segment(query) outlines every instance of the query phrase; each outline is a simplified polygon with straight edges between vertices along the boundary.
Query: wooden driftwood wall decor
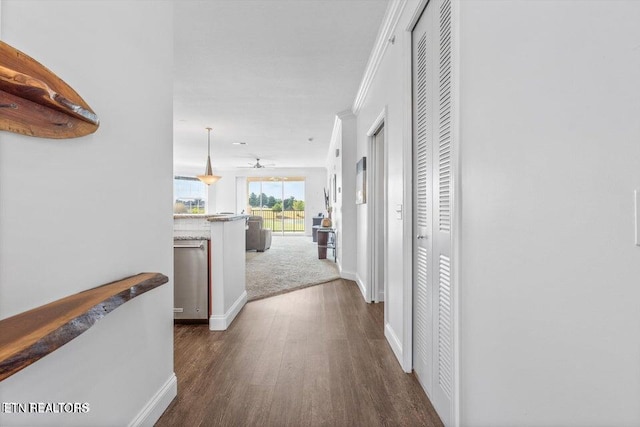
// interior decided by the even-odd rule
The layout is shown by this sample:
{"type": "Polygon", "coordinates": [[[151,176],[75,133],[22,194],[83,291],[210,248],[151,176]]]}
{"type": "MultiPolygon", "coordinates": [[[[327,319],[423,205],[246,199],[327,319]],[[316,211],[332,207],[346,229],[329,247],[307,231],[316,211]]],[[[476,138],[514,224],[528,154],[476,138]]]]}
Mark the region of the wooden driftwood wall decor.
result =
{"type": "Polygon", "coordinates": [[[142,294],[168,282],[168,277],[158,273],[142,273],[69,296],[0,321],[0,382],[57,349],[86,331],[99,320],[121,305],[142,294]]]}
{"type": "Polygon", "coordinates": [[[61,139],[79,137],[95,132],[100,124],[97,116],[83,99],[68,85],[47,68],[27,55],[0,40],[0,129],[30,136],[61,139]]]}

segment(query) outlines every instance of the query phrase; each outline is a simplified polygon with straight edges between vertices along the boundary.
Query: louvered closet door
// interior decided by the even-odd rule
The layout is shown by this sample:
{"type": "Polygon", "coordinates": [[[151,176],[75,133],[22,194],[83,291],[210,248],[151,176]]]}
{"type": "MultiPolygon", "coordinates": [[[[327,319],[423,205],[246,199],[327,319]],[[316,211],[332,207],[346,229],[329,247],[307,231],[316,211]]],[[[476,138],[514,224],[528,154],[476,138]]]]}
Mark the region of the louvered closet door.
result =
{"type": "Polygon", "coordinates": [[[438,91],[437,95],[438,105],[435,148],[434,153],[434,168],[435,174],[433,184],[435,199],[434,228],[433,241],[435,282],[434,295],[436,320],[434,330],[436,356],[433,403],[445,425],[451,425],[452,417],[452,403],[454,390],[453,335],[453,309],[451,233],[452,225],[452,131],[451,115],[452,111],[451,85],[452,75],[451,56],[452,52],[451,9],[451,0],[441,0],[436,3],[438,7],[438,18],[436,26],[438,33],[438,91]]]}
{"type": "Polygon", "coordinates": [[[432,396],[434,352],[433,343],[433,256],[432,252],[433,196],[433,166],[434,120],[436,112],[436,105],[434,101],[435,86],[436,42],[433,29],[434,21],[433,8],[429,3],[412,33],[413,139],[414,208],[413,283],[413,318],[413,369],[418,379],[429,396],[432,396]]]}
{"type": "Polygon", "coordinates": [[[447,425],[452,424],[452,402],[454,393],[453,334],[453,310],[451,232],[452,223],[451,102],[451,0],[431,0],[413,32],[414,42],[414,167],[416,239],[414,247],[414,311],[414,364],[416,372],[443,422],[447,425]],[[427,47],[422,48],[420,42],[424,39],[427,47]],[[421,49],[425,50],[425,60],[421,56],[421,49]]]}

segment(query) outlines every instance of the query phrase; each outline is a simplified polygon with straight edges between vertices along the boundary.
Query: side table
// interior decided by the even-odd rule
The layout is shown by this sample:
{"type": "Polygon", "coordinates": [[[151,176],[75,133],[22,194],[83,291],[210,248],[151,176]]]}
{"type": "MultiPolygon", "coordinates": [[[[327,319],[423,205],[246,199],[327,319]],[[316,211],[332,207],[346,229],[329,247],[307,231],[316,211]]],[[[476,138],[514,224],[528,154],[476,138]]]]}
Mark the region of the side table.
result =
{"type": "Polygon", "coordinates": [[[313,242],[317,242],[317,229],[321,227],[321,223],[324,218],[323,216],[315,216],[317,217],[312,217],[312,240],[313,242]]]}
{"type": "Polygon", "coordinates": [[[326,259],[327,249],[333,250],[334,263],[337,261],[337,246],[336,231],[334,228],[330,228],[320,227],[317,232],[318,248],[318,259],[326,259]]]}

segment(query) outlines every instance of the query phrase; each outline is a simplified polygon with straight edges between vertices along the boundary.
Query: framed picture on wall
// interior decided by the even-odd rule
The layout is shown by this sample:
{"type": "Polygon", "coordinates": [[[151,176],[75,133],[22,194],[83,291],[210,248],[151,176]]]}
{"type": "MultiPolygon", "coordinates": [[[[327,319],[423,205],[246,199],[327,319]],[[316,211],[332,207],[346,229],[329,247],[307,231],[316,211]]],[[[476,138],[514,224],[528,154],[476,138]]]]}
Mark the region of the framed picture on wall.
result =
{"type": "Polygon", "coordinates": [[[362,157],[357,163],[356,172],[356,204],[366,204],[366,157],[362,157]]]}

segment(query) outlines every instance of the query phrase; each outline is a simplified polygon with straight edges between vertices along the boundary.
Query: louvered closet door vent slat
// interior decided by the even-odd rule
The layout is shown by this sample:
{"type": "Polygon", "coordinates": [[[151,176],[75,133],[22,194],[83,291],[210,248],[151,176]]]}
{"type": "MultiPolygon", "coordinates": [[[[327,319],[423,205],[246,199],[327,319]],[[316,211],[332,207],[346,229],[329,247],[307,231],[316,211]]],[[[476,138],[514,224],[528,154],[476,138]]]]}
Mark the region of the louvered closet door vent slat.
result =
{"type": "Polygon", "coordinates": [[[439,282],[438,313],[438,380],[442,389],[449,399],[451,397],[452,377],[452,368],[451,364],[452,358],[452,337],[451,310],[452,302],[450,274],[450,259],[444,255],[440,255],[439,260],[439,272],[438,270],[439,282]]]}
{"type": "Polygon", "coordinates": [[[423,34],[419,41],[417,49],[417,77],[416,82],[417,118],[417,133],[416,166],[417,174],[416,178],[417,196],[416,204],[417,214],[417,225],[420,227],[427,227],[429,201],[427,200],[428,170],[429,155],[428,150],[429,132],[428,119],[431,115],[430,102],[427,102],[430,98],[427,75],[427,41],[426,34],[423,34]]]}
{"type": "Polygon", "coordinates": [[[439,231],[450,232],[451,228],[451,1],[443,1],[440,8],[440,38],[439,49],[440,53],[439,74],[439,107],[438,146],[438,195],[439,207],[438,211],[439,231]]]}
{"type": "Polygon", "coordinates": [[[431,366],[433,358],[427,341],[431,335],[433,325],[431,317],[431,310],[427,309],[432,306],[432,291],[429,286],[428,279],[429,272],[428,253],[426,249],[419,247],[417,249],[417,265],[416,283],[417,287],[416,298],[416,304],[420,309],[416,310],[415,326],[416,330],[415,337],[418,353],[424,357],[424,362],[426,366],[431,366]]]}

